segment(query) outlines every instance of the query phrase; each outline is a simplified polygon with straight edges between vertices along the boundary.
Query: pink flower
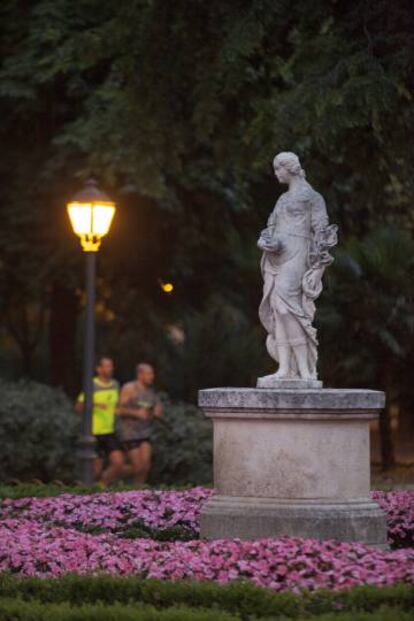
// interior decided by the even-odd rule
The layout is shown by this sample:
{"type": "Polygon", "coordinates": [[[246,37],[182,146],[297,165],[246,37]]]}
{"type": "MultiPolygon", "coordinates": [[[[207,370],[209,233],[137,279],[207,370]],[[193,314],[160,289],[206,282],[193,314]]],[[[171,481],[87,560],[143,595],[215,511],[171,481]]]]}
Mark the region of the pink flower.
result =
{"type": "MultiPolygon", "coordinates": [[[[361,543],[344,543],[283,537],[275,540],[243,541],[238,540],[161,542],[148,539],[126,539],[123,533],[136,524],[158,530],[172,526],[184,528],[197,535],[199,528],[198,519],[201,506],[212,494],[211,490],[196,488],[183,492],[140,491],[79,496],[68,494],[53,498],[33,498],[3,501],[0,506],[0,571],[10,571],[23,576],[58,576],[70,572],[81,574],[105,573],[122,575],[133,574],[167,580],[186,578],[198,580],[214,580],[221,583],[245,578],[256,584],[280,591],[298,591],[318,588],[341,589],[360,584],[382,585],[403,582],[414,584],[414,549],[407,548],[390,552],[369,548],[361,543]]],[[[375,492],[373,496],[387,512],[392,541],[413,541],[413,492],[375,492]]]]}

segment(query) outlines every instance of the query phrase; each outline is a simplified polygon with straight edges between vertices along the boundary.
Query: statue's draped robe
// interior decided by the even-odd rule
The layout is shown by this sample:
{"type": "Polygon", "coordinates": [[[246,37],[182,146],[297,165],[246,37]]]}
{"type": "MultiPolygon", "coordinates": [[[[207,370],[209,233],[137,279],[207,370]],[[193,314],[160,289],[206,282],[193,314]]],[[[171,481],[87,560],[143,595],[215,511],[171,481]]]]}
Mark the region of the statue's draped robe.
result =
{"type": "MultiPolygon", "coordinates": [[[[315,313],[314,300],[321,294],[323,269],[333,261],[327,249],[336,244],[337,227],[333,225],[329,226],[324,198],[308,185],[295,193],[287,192],[280,196],[268,221],[267,233],[273,242],[281,241],[281,252],[276,254],[264,250],[261,266],[264,283],[263,297],[259,310],[259,317],[268,334],[266,344],[269,354],[274,360],[278,361],[278,345],[288,345],[292,347],[303,344],[307,345],[308,363],[312,376],[316,378],[317,348],[317,339],[316,330],[312,325],[315,313]],[[304,336],[294,342],[278,343],[276,337],[276,323],[282,314],[289,313],[299,322],[304,336]]],[[[294,356],[291,357],[290,377],[297,377],[297,369],[294,356]]]]}

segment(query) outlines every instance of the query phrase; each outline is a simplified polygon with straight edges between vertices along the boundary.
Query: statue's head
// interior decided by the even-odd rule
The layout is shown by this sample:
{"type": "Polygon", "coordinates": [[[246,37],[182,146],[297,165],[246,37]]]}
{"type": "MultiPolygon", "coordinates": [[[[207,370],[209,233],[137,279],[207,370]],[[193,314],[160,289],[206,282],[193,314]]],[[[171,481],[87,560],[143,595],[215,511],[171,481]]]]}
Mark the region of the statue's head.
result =
{"type": "Polygon", "coordinates": [[[277,178],[280,183],[288,183],[293,176],[305,177],[305,172],[302,168],[298,156],[292,152],[281,152],[274,157],[273,164],[274,171],[277,178]]]}

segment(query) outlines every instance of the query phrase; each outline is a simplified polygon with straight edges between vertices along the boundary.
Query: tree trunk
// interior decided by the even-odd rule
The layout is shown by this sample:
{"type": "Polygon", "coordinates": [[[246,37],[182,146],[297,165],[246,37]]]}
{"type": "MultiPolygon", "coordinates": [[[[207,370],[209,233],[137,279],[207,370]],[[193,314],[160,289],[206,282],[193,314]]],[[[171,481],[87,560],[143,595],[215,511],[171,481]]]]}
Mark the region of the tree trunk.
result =
{"type": "Polygon", "coordinates": [[[77,384],[76,379],[77,375],[76,364],[76,335],[77,319],[79,308],[79,304],[78,299],[74,291],[66,288],[58,282],[54,282],[52,288],[50,308],[50,351],[51,383],[56,386],[61,386],[70,396],[74,396],[77,384]]]}
{"type": "Polygon", "coordinates": [[[380,414],[379,426],[381,447],[382,466],[384,470],[390,469],[395,463],[395,459],[394,444],[392,434],[390,411],[388,404],[380,414]]]}
{"type": "Polygon", "coordinates": [[[33,352],[31,346],[25,347],[24,345],[20,344],[21,355],[22,359],[22,375],[27,378],[30,378],[32,373],[32,364],[33,352]]]}
{"type": "Polygon", "coordinates": [[[380,383],[382,390],[384,390],[386,394],[386,404],[384,410],[380,412],[379,426],[381,450],[382,466],[384,470],[390,469],[395,463],[395,457],[394,444],[392,434],[391,422],[390,405],[389,400],[392,393],[393,379],[393,373],[392,366],[386,361],[384,355],[384,361],[380,373],[380,383]]]}

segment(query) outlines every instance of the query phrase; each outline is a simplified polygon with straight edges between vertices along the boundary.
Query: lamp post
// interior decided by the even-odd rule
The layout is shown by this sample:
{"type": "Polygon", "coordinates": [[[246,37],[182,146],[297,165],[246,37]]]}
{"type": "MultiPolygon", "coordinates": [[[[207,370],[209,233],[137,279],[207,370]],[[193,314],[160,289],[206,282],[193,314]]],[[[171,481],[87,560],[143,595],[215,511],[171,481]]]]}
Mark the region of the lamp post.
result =
{"type": "Polygon", "coordinates": [[[95,180],[91,179],[86,182],[84,189],[77,193],[67,205],[68,214],[75,234],[79,236],[82,248],[86,255],[86,304],[83,377],[84,403],[84,408],[80,441],[81,477],[84,484],[89,486],[94,483],[94,463],[95,455],[94,446],[95,442],[92,432],[93,390],[93,383],[95,348],[95,318],[94,313],[95,301],[96,254],[99,249],[102,237],[108,233],[116,210],[115,203],[103,192],[98,188],[95,180]]]}

